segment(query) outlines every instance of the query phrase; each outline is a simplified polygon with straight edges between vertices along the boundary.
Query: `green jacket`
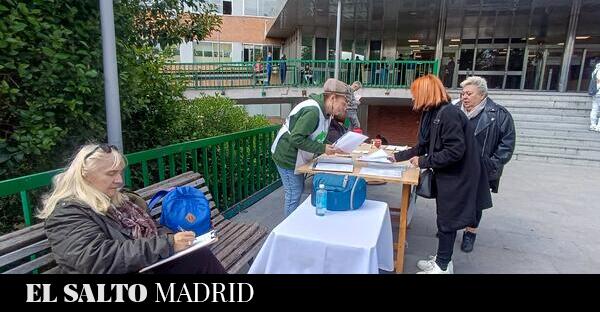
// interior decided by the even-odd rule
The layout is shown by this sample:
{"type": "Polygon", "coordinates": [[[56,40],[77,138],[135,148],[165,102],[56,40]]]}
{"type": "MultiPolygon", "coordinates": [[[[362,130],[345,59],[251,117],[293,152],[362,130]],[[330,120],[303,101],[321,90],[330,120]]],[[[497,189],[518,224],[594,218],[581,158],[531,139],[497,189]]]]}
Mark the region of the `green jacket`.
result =
{"type": "MultiPolygon", "coordinates": [[[[317,154],[321,154],[325,152],[325,144],[316,142],[310,139],[310,135],[317,129],[319,122],[319,111],[315,106],[302,108],[297,114],[290,117],[289,129],[290,133],[284,133],[280,139],[273,155],[273,159],[276,165],[282,168],[291,170],[295,169],[296,160],[298,149],[317,154]]],[[[317,101],[323,113],[325,113],[324,100],[323,94],[311,94],[309,98],[317,101]]]]}

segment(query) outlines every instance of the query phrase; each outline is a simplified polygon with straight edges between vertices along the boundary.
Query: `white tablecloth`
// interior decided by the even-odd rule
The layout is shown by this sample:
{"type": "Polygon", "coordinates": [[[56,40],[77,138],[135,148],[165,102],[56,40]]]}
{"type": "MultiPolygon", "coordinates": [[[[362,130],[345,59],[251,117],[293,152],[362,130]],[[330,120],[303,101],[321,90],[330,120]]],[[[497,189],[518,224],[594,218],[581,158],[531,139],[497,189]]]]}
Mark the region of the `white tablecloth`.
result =
{"type": "Polygon", "coordinates": [[[390,216],[387,203],[383,202],[367,200],[362,207],[356,210],[339,212],[327,211],[325,216],[316,216],[314,207],[310,203],[310,195],[298,208],[271,232],[258,254],[249,271],[251,273],[379,273],[378,269],[392,271],[394,267],[393,256],[393,242],[390,216]]]}

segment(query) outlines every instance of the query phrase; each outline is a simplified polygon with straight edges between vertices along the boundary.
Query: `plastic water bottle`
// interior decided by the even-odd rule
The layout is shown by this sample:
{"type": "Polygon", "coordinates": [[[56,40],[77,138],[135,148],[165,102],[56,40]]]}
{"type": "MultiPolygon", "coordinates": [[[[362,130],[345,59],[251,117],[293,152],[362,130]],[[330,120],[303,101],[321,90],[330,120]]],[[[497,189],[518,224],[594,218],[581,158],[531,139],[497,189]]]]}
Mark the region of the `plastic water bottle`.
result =
{"type": "Polygon", "coordinates": [[[316,193],[316,215],[320,216],[324,216],[327,209],[327,192],[326,192],[324,184],[320,184],[318,189],[316,193]]]}

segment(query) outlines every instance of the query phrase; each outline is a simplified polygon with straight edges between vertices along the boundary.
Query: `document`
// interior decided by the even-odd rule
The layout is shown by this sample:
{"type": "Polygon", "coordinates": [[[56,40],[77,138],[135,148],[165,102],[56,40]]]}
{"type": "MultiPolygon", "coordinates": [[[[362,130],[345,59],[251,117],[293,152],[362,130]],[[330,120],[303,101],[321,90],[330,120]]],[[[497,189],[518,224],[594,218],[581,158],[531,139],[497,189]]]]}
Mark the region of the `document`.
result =
{"type": "Polygon", "coordinates": [[[401,178],[402,176],[403,171],[401,167],[396,168],[392,167],[385,168],[367,167],[363,167],[358,174],[365,175],[382,177],[401,178]]]}
{"type": "Polygon", "coordinates": [[[385,151],[381,149],[371,154],[360,157],[358,160],[368,162],[388,163],[392,163],[391,162],[388,158],[389,156],[385,151]]]}
{"type": "Polygon", "coordinates": [[[215,229],[208,232],[195,238],[195,239],[190,247],[184,250],[178,252],[168,258],[166,258],[140,270],[139,273],[145,272],[167,262],[171,261],[180,257],[188,254],[199,249],[214,243],[218,240],[215,229]]]}
{"type": "Polygon", "coordinates": [[[409,146],[402,146],[388,145],[384,148],[387,150],[398,152],[399,151],[403,151],[409,149],[409,146]]]}
{"type": "Polygon", "coordinates": [[[353,172],[354,168],[352,158],[342,157],[320,157],[317,158],[313,167],[314,170],[326,171],[343,172],[353,172]]]}
{"type": "Polygon", "coordinates": [[[349,131],[337,140],[333,145],[334,147],[339,149],[347,153],[350,153],[356,149],[359,145],[365,141],[368,137],[364,135],[350,131],[349,131]]]}

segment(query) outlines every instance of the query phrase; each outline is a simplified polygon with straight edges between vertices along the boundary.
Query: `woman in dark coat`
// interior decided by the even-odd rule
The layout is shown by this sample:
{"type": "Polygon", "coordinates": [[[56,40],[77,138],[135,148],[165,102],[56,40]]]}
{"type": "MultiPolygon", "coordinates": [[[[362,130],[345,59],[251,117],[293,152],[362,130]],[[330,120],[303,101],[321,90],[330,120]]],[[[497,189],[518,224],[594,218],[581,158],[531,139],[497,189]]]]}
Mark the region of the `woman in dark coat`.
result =
{"type": "Polygon", "coordinates": [[[478,154],[474,137],[469,135],[471,126],[463,113],[450,103],[450,99],[441,81],[433,75],[427,75],[414,81],[411,90],[414,102],[413,110],[422,112],[418,144],[413,148],[395,154],[395,161],[409,160],[412,165],[422,168],[433,168],[435,173],[437,190],[436,205],[437,209],[438,245],[437,255],[428,260],[421,260],[416,265],[425,273],[430,274],[435,273],[449,274],[453,273],[453,266],[451,260],[457,230],[464,228],[474,221],[478,207],[491,204],[491,197],[487,183],[487,178],[481,168],[481,161],[478,154]],[[433,152],[429,154],[430,142],[434,142],[433,152]]]}

